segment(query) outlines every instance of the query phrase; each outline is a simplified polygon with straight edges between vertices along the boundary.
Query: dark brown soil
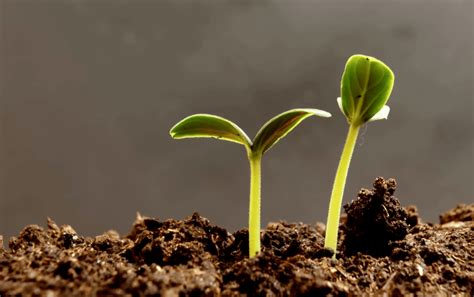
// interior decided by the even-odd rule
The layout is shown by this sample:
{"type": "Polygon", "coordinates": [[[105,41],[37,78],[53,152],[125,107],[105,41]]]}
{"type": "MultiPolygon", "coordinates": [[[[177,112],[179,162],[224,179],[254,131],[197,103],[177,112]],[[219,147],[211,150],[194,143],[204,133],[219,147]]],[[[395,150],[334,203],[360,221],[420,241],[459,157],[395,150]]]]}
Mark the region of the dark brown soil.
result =
{"type": "Polygon", "coordinates": [[[340,248],[342,253],[337,255],[337,260],[331,258],[332,251],[323,249],[324,225],[291,224],[283,222],[269,224],[262,232],[262,253],[256,258],[248,259],[248,233],[244,229],[231,234],[196,213],[184,220],[159,220],[138,216],[129,234],[122,238],[114,230],[94,238],[80,236],[69,226],[58,226],[50,219],[46,230],[35,225],[27,226],[17,237],[10,240],[8,249],[0,248],[0,296],[143,296],[147,295],[168,296],[311,296],[337,295],[432,296],[447,295],[474,296],[474,205],[461,205],[440,216],[441,224],[422,224],[414,207],[402,208],[394,195],[396,180],[377,178],[372,190],[361,189],[357,199],[344,206],[347,215],[342,218],[340,248]]]}

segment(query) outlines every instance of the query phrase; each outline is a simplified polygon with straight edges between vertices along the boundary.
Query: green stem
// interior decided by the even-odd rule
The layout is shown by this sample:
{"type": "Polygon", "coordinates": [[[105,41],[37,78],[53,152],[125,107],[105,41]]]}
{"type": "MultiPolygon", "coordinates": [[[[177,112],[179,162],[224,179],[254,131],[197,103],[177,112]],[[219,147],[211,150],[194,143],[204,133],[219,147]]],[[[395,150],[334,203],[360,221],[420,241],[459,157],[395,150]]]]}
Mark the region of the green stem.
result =
{"type": "Polygon", "coordinates": [[[339,224],[341,207],[347,175],[358,134],[360,126],[351,124],[347,136],[339,164],[337,170],[330,200],[328,216],[326,227],[325,244],[325,248],[331,248],[334,252],[334,258],[336,254],[339,224]]]}
{"type": "Polygon", "coordinates": [[[260,251],[260,221],[261,179],[261,161],[262,155],[257,153],[249,156],[250,166],[250,194],[249,217],[249,257],[253,257],[257,255],[260,251]]]}

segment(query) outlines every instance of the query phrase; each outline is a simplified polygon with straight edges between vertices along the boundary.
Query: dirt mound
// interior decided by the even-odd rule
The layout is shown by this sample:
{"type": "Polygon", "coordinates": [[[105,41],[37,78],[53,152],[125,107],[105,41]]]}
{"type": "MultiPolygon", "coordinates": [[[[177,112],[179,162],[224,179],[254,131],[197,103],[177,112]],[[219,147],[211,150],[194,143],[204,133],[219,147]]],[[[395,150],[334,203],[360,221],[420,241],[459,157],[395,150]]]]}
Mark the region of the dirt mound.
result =
{"type": "Polygon", "coordinates": [[[374,181],[373,190],[363,189],[358,193],[358,198],[345,205],[346,218],[342,228],[344,233],[343,246],[344,254],[351,255],[361,252],[375,256],[385,256],[391,253],[390,242],[403,239],[407,235],[409,226],[407,222],[408,217],[408,213],[400,204],[399,200],[393,196],[396,189],[396,181],[393,179],[384,180],[381,176],[374,181]]]}

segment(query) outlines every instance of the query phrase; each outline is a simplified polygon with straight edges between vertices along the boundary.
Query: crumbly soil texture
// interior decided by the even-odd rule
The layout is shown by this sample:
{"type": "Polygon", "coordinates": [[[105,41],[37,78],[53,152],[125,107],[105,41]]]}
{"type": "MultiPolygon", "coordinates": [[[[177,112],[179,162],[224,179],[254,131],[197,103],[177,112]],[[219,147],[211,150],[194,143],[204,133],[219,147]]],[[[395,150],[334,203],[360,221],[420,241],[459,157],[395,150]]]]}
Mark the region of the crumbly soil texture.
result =
{"type": "Polygon", "coordinates": [[[261,232],[262,252],[255,258],[248,259],[248,233],[245,228],[232,234],[196,213],[184,220],[161,220],[138,216],[129,234],[123,237],[113,231],[94,237],[82,237],[69,226],[60,226],[48,219],[47,229],[32,224],[24,228],[18,236],[10,239],[7,247],[0,248],[0,296],[246,296],[355,296],[364,295],[397,296],[474,296],[474,205],[461,205],[441,215],[439,224],[425,223],[419,217],[415,207],[401,207],[398,199],[394,197],[396,183],[394,179],[376,178],[372,189],[362,189],[356,199],[344,206],[345,215],[341,218],[339,253],[333,259],[333,251],[324,248],[324,224],[285,223],[271,223],[261,232]]]}

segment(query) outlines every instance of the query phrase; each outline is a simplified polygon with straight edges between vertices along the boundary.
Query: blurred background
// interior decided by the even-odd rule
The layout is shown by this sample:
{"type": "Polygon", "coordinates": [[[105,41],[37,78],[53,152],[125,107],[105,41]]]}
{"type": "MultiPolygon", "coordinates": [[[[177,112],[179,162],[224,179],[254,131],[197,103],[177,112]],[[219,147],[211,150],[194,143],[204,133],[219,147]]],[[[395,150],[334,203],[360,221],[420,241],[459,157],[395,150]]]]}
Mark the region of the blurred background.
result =
{"type": "Polygon", "coordinates": [[[0,126],[0,233],[7,237],[15,235],[27,224],[45,225],[47,216],[62,224],[70,224],[81,234],[94,235],[113,228],[124,234],[129,230],[137,212],[162,219],[183,218],[197,211],[214,222],[233,231],[247,226],[249,171],[244,148],[233,143],[210,140],[172,140],[168,133],[171,126],[184,117],[194,113],[214,113],[232,120],[253,136],[262,124],[276,114],[295,107],[314,107],[332,112],[333,119],[310,118],[271,150],[263,159],[262,224],[277,220],[302,221],[306,223],[325,222],[332,182],[348,127],[336,104],[341,76],[347,57],[356,53],[371,55],[385,61],[396,73],[396,82],[389,104],[392,109],[389,120],[372,123],[362,129],[349,174],[344,201],[354,200],[360,187],[370,187],[376,176],[393,177],[398,181],[397,196],[403,205],[416,204],[425,220],[438,222],[438,214],[460,203],[473,203],[473,1],[308,1],[40,1],[0,0],[0,79],[1,85],[0,126]]]}

